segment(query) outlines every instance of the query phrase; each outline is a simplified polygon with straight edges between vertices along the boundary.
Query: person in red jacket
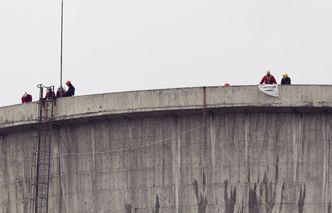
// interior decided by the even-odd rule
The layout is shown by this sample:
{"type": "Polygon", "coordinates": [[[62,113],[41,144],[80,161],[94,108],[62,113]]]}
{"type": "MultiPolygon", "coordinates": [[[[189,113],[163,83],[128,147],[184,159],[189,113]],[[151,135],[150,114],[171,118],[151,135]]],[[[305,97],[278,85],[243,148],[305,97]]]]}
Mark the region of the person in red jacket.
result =
{"type": "Polygon", "coordinates": [[[21,98],[21,102],[23,103],[27,103],[32,102],[32,96],[29,94],[25,92],[23,96],[21,98]]]}
{"type": "Polygon", "coordinates": [[[277,83],[273,75],[271,75],[270,71],[267,71],[266,75],[263,77],[260,83],[261,84],[277,84],[277,83]]]}

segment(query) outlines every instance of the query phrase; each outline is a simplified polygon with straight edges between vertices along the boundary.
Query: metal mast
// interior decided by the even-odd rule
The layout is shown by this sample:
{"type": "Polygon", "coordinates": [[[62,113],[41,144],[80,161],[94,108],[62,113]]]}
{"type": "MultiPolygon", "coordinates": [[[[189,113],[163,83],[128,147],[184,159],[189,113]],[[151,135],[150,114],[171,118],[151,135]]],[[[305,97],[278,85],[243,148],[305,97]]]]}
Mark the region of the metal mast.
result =
{"type": "MultiPolygon", "coordinates": [[[[62,81],[63,59],[63,0],[61,2],[61,40],[60,55],[60,88],[62,88],[62,81]]],[[[60,98],[62,95],[62,90],[60,93],[60,98]]]]}

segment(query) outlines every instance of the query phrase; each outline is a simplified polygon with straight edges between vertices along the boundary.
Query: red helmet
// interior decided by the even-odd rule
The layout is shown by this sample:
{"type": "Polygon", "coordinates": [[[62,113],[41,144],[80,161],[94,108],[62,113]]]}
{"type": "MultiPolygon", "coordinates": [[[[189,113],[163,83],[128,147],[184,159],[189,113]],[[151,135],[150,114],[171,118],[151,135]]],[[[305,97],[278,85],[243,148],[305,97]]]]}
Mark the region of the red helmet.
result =
{"type": "Polygon", "coordinates": [[[70,85],[71,83],[71,81],[67,80],[66,83],[66,85],[70,85]]]}

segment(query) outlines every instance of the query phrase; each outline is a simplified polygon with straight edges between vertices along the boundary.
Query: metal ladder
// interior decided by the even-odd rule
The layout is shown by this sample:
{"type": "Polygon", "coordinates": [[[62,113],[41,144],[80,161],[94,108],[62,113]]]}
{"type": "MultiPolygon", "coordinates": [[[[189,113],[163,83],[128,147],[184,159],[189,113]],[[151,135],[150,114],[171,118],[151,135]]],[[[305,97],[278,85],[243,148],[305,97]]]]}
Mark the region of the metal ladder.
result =
{"type": "Polygon", "coordinates": [[[48,213],[49,183],[50,170],[51,150],[52,129],[53,123],[53,113],[55,102],[55,98],[43,99],[43,92],[44,88],[48,89],[51,88],[54,92],[54,86],[45,86],[41,84],[36,85],[40,90],[39,94],[38,109],[38,120],[36,132],[37,140],[34,149],[34,162],[32,166],[32,185],[31,189],[32,195],[31,203],[29,208],[31,213],[48,213]]]}

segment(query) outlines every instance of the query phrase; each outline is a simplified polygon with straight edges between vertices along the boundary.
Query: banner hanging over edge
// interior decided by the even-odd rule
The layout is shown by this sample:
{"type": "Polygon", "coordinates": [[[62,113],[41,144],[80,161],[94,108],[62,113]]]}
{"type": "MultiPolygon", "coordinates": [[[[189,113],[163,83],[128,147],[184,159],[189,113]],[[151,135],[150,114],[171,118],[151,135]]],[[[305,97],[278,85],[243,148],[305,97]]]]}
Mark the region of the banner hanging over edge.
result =
{"type": "Polygon", "coordinates": [[[278,85],[276,84],[259,84],[258,86],[260,90],[260,91],[264,92],[264,93],[274,97],[278,97],[278,85]]]}

